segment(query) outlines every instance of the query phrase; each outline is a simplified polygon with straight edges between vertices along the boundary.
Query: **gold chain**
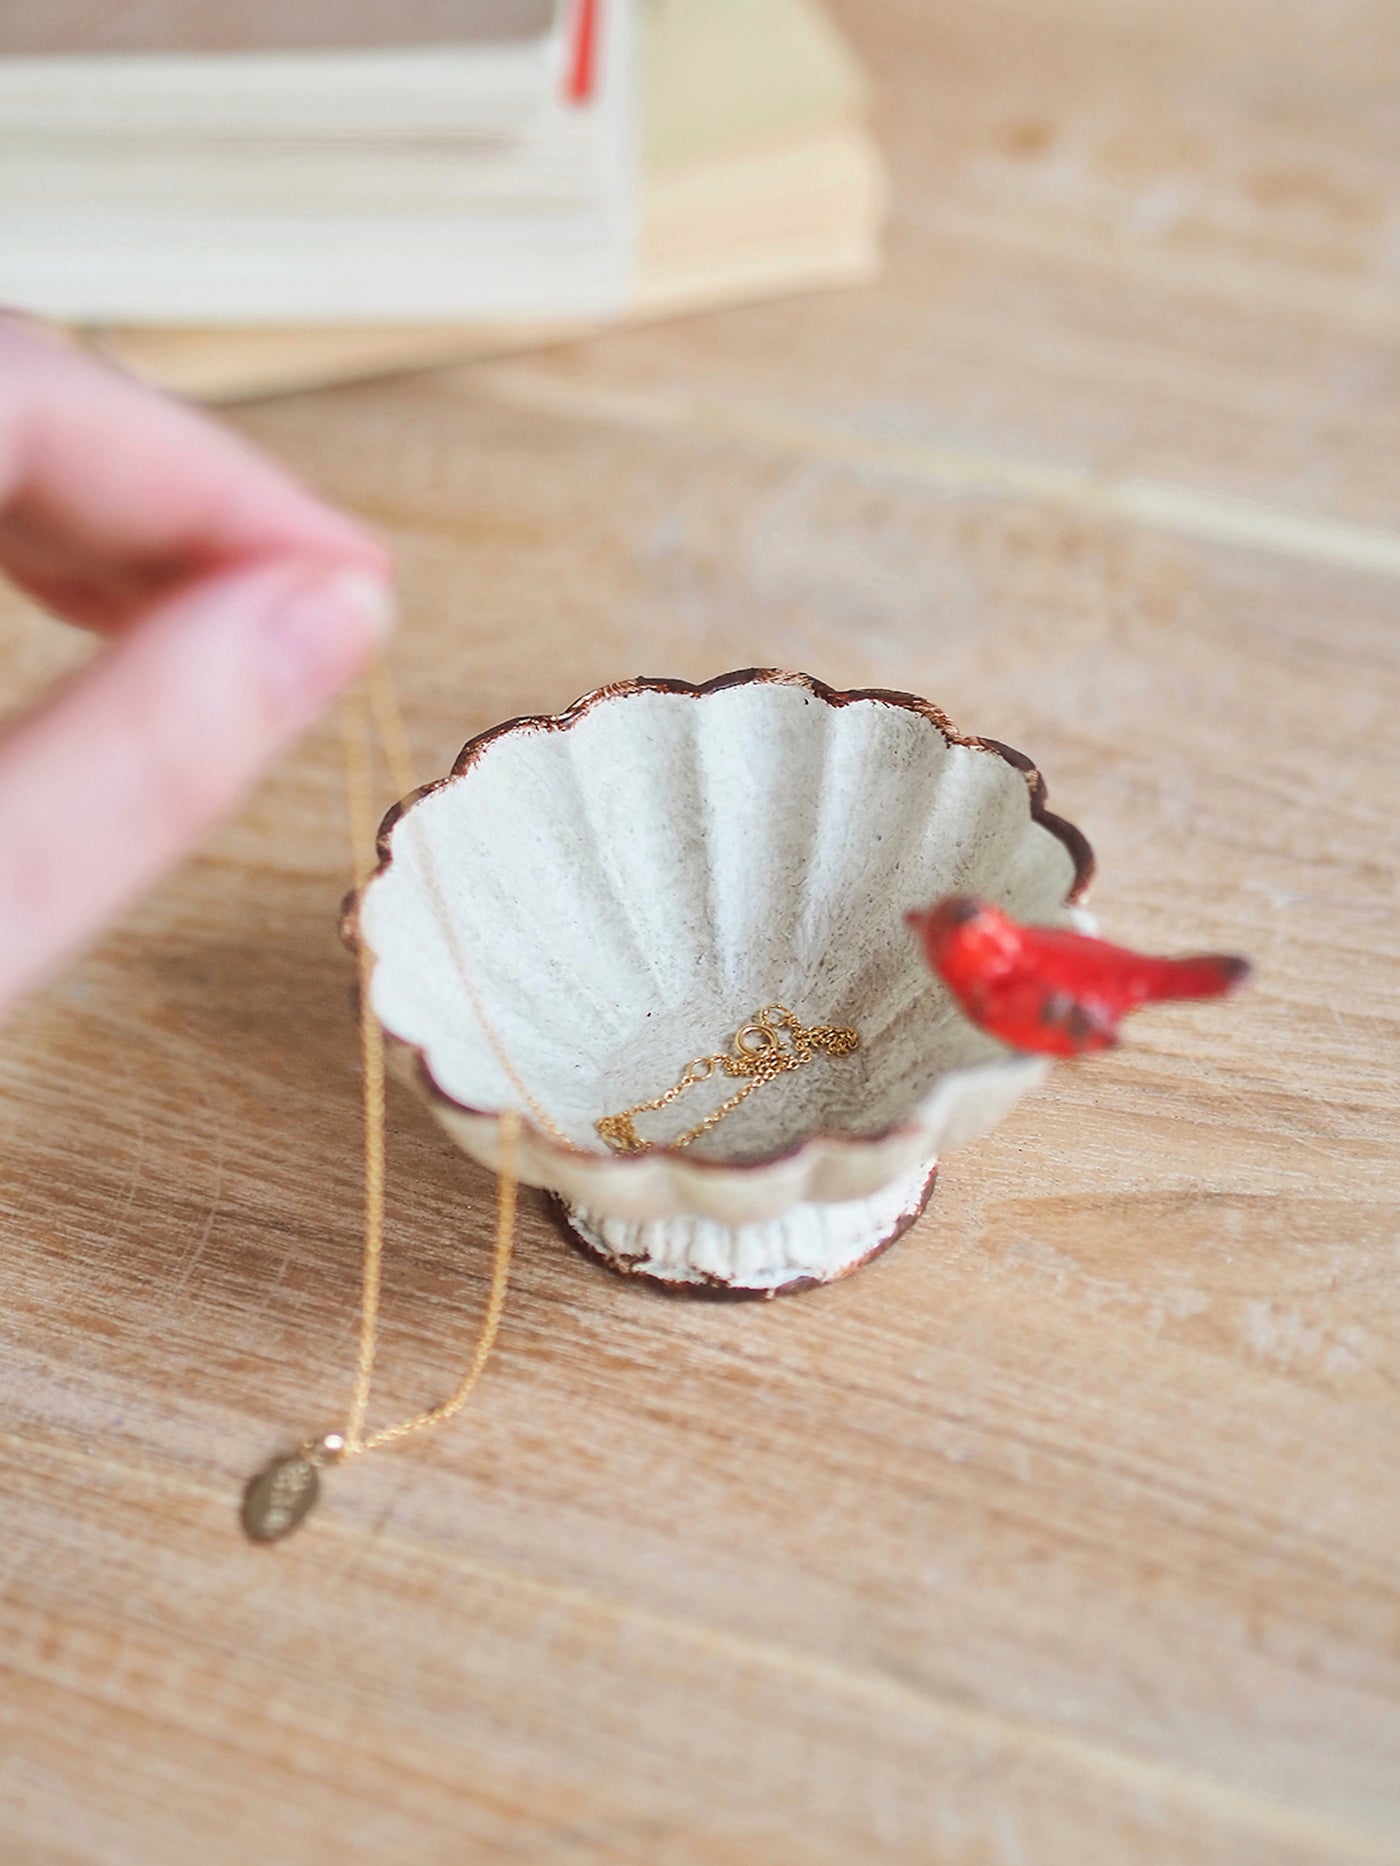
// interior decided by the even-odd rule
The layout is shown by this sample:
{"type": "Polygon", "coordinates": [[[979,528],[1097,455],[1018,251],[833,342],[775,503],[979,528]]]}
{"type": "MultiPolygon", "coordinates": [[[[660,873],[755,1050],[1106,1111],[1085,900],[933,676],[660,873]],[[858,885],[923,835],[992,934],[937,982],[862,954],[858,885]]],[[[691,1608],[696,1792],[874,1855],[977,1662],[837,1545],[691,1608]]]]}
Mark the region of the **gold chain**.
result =
{"type": "MultiPolygon", "coordinates": [[[[397,1424],[363,1434],[376,1356],[382,1265],[385,1164],[384,1038],[369,999],[374,959],[363,939],[358,948],[365,1156],[364,1246],[361,1311],[354,1392],[344,1433],[331,1435],[330,1453],[341,1460],[366,1452],[446,1421],[462,1408],[478,1380],[493,1345],[504,1304],[512,1250],[518,1187],[516,1172],[520,1119],[515,1110],[503,1110],[493,1275],[482,1330],[469,1367],[451,1397],[397,1424]]],[[[357,695],[342,703],[342,722],[347,788],[357,887],[364,887],[374,840],[373,802],[364,711],[357,695]]],[[[376,662],[369,683],[372,718],[395,784],[405,797],[417,788],[398,700],[386,662],[376,662]]]]}
{"type": "Polygon", "coordinates": [[[820,1051],[837,1058],[849,1055],[859,1047],[859,1035],[850,1027],[822,1024],[806,1026],[785,1005],[769,1004],[738,1030],[730,1050],[691,1060],[673,1086],[658,1096],[597,1120],[595,1130],[614,1151],[627,1155],[650,1151],[655,1144],[644,1140],[637,1131],[635,1117],[667,1107],[694,1085],[711,1079],[717,1071],[727,1078],[742,1079],[742,1086],[700,1121],[666,1144],[673,1148],[683,1148],[714,1128],[759,1088],[786,1073],[809,1064],[820,1051]]]}
{"type": "MultiPolygon", "coordinates": [[[[517,1208],[520,1116],[513,1108],[501,1111],[498,1194],[492,1278],[482,1327],[470,1363],[449,1398],[391,1426],[364,1433],[376,1357],[382,1274],[385,1174],[385,1064],[383,1032],[371,1006],[372,956],[363,940],[359,944],[359,1014],[364,1135],[364,1221],[360,1319],[353,1393],[345,1428],[304,1442],[295,1454],[273,1460],[246,1488],[242,1516],[245,1530],[254,1541],[278,1541],[302,1521],[319,1496],[318,1470],[446,1422],[462,1409],[477,1384],[494,1344],[506,1298],[517,1208]]],[[[346,698],[341,713],[347,801],[357,888],[367,881],[374,844],[375,821],[367,717],[359,694],[346,698]]],[[[393,779],[405,797],[417,788],[399,704],[387,664],[376,663],[369,680],[371,715],[393,779]]],[[[520,1079],[484,1011],[424,852],[426,881],[485,1036],[514,1087],[541,1125],[566,1145],[573,1146],[520,1079]]]]}

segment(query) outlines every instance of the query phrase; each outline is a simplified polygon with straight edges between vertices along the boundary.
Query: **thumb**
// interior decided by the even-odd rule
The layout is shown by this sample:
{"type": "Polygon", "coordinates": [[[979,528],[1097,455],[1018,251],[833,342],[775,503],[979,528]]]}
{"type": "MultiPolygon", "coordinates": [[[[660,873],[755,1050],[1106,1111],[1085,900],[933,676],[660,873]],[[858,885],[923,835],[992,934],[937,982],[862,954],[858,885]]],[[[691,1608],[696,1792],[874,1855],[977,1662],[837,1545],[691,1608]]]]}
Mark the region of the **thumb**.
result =
{"type": "Polygon", "coordinates": [[[276,751],[314,719],[359,669],[388,632],[393,603],[386,584],[362,571],[283,559],[209,576],[158,606],[139,626],[0,736],[0,1011],[50,973],[237,802],[276,751]]]}

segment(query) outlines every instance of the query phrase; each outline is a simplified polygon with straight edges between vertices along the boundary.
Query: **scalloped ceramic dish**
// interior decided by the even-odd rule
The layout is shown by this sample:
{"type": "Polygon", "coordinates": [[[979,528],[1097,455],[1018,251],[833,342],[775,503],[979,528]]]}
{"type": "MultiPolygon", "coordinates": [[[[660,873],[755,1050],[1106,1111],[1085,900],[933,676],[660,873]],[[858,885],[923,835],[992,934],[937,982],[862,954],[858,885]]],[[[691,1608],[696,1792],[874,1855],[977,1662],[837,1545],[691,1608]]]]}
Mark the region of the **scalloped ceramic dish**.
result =
{"type": "MultiPolygon", "coordinates": [[[[1085,838],[1046,809],[1041,777],[1020,753],[958,732],[930,702],[895,692],[836,692],[801,674],[749,670],[702,685],[639,679],[599,689],[559,716],[514,720],[470,742],[449,776],[396,807],[380,832],[380,867],[346,909],[344,933],[373,956],[371,1003],[400,1060],[452,1137],[486,1165],[498,1164],[498,1112],[522,1105],[521,1082],[567,1140],[526,1117],[518,1159],[522,1180],[555,1191],[573,1235],[613,1267],[675,1287],[763,1295],[836,1279],[901,1233],[927,1202],[939,1154],[988,1130],[1044,1075],[1043,1060],[1014,1055],[967,1023],[921,960],[901,914],[954,889],[984,894],[1031,922],[1071,923],[1093,870],[1085,838]],[[804,1021],[851,1024],[861,1037],[855,1056],[819,1059],[768,1084],[694,1145],[620,1156],[598,1139],[594,1121],[666,1090],[691,1058],[725,1049],[758,1009],[779,1000],[804,1021]],[[479,1024],[474,992],[517,1075],[514,1086],[479,1024]]],[[[638,1124],[649,1141],[682,1132],[725,1093],[710,1083],[638,1124]]]]}

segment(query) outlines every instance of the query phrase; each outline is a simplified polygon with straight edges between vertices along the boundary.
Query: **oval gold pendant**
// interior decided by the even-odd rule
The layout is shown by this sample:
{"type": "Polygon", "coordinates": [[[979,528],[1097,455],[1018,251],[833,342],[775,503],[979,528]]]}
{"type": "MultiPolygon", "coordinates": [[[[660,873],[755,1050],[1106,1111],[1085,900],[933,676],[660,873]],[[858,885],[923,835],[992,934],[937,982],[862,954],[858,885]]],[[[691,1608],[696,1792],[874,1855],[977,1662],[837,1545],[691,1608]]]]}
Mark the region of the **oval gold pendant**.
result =
{"type": "Polygon", "coordinates": [[[301,1523],[318,1499],[320,1486],[317,1468],[304,1455],[292,1454],[274,1460],[251,1480],[245,1492],[242,1510],[242,1523],[246,1534],[253,1542],[266,1543],[282,1539],[301,1523]]]}

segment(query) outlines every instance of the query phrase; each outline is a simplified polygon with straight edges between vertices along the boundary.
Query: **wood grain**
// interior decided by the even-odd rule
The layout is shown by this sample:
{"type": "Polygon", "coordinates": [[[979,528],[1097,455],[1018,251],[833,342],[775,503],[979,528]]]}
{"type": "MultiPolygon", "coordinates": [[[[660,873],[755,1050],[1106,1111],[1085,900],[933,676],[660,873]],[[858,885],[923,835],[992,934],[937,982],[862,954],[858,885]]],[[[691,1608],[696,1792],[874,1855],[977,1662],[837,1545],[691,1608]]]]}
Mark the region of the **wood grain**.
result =
{"type": "MultiPolygon", "coordinates": [[[[846,19],[877,75],[899,195],[890,278],[874,291],[600,339],[538,359],[264,403],[239,424],[393,535],[410,612],[397,664],[423,766],[441,767],[470,732],[625,673],[697,676],[760,661],[928,693],[963,724],[1026,748],[1098,850],[1103,925],[1122,940],[1251,951],[1260,981],[1238,1004],[1153,1011],[1121,1052],[1069,1070],[944,1172],[930,1213],[896,1249],[839,1288],[770,1305],[687,1306],[614,1281],[569,1251],[530,1198],[498,1356],[456,1430],[344,1474],[312,1527],[276,1552],[245,1547],[235,1525],[240,1482],[267,1453],[337,1414],[350,1379],[357,1268],[357,1093],[350,968],[333,931],[346,866],[334,728],[317,733],[204,852],[3,1033],[0,1480],[0,1855],[28,1866],[339,1860],[786,1866],[1337,1866],[1400,1861],[1400,1231],[1397,1227],[1394,726],[1399,697],[1393,294],[1395,21],[1387,9],[1296,4],[1249,16],[1078,0],[949,8],[870,0],[846,19]],[[1132,509],[1112,491],[1145,483],[1181,498],[1132,509]],[[1141,201],[1187,202],[1165,232],[1141,201]]],[[[449,1383],[485,1296],[492,1188],[406,1098],[395,1098],[382,1413],[413,1408],[449,1383]]],[[[7,601],[3,693],[18,702],[82,648],[7,601]]]]}

